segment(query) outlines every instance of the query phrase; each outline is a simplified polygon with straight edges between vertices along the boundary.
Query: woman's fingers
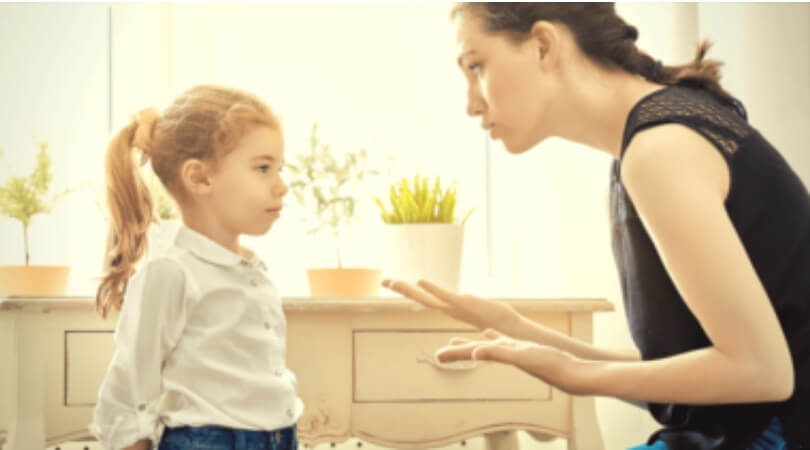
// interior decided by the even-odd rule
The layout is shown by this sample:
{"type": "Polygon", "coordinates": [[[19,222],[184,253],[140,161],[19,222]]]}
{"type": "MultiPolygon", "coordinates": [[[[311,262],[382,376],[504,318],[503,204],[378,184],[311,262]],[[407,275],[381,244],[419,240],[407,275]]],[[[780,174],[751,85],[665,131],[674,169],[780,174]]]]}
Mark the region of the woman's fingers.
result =
{"type": "Polygon", "coordinates": [[[465,344],[473,341],[470,339],[459,337],[454,337],[450,339],[449,344],[450,346],[465,344]]]}
{"type": "Polygon", "coordinates": [[[471,360],[472,351],[481,343],[478,341],[469,341],[469,342],[446,346],[441,348],[436,351],[435,356],[438,361],[442,363],[445,363],[457,361],[471,360]]]}
{"type": "MultiPolygon", "coordinates": [[[[487,341],[475,341],[472,339],[462,337],[454,336],[449,341],[448,345],[452,346],[470,343],[475,342],[482,344],[487,341]]],[[[487,329],[482,332],[485,338],[492,340],[497,339],[503,337],[503,335],[497,331],[492,329],[487,329]]]]}
{"type": "Polygon", "coordinates": [[[386,279],[381,282],[383,286],[404,296],[420,303],[427,307],[441,309],[445,309],[447,305],[443,302],[434,296],[414,285],[401,280],[386,279]]]}
{"type": "Polygon", "coordinates": [[[419,287],[436,297],[446,302],[454,304],[457,303],[460,297],[457,293],[452,292],[440,287],[432,282],[425,280],[419,280],[417,284],[419,287]]]}
{"type": "Polygon", "coordinates": [[[511,363],[515,359],[510,359],[506,361],[499,358],[511,358],[516,348],[516,342],[507,338],[497,338],[492,340],[486,341],[473,340],[459,337],[453,337],[448,345],[441,348],[436,352],[436,358],[441,362],[449,362],[463,360],[493,360],[511,363]],[[501,352],[502,348],[512,352],[501,352]]]}
{"type": "Polygon", "coordinates": [[[501,341],[488,341],[480,344],[473,349],[470,356],[472,360],[493,361],[513,365],[520,367],[521,358],[520,357],[520,349],[510,343],[501,341]]]}
{"type": "Polygon", "coordinates": [[[483,333],[486,338],[491,339],[499,339],[497,338],[503,337],[503,335],[497,331],[493,329],[485,329],[483,333]]]}

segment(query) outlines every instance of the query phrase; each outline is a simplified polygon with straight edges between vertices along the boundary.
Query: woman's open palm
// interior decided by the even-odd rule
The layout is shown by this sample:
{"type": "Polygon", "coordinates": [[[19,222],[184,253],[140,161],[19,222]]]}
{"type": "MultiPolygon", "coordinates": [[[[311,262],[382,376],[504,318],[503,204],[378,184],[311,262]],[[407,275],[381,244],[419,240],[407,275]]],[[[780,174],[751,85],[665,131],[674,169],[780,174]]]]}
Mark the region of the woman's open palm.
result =
{"type": "Polygon", "coordinates": [[[427,307],[439,310],[451,317],[480,329],[492,328],[507,333],[519,319],[520,315],[510,304],[466,294],[463,295],[448,291],[428,281],[420,280],[417,285],[399,280],[386,279],[382,283],[384,287],[392,290],[427,307]]]}

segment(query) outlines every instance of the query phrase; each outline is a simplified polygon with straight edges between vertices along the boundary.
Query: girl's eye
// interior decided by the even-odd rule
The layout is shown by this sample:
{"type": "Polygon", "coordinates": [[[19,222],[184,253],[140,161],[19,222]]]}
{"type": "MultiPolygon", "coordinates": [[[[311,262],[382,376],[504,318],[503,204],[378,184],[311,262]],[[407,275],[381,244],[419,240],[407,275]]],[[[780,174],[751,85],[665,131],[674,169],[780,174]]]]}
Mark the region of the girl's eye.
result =
{"type": "Polygon", "coordinates": [[[469,65],[468,66],[468,70],[472,71],[470,72],[475,72],[479,71],[481,66],[480,63],[474,63],[469,65]]]}
{"type": "Polygon", "coordinates": [[[263,173],[265,173],[269,170],[270,166],[268,165],[262,165],[255,168],[259,171],[263,173]]]}

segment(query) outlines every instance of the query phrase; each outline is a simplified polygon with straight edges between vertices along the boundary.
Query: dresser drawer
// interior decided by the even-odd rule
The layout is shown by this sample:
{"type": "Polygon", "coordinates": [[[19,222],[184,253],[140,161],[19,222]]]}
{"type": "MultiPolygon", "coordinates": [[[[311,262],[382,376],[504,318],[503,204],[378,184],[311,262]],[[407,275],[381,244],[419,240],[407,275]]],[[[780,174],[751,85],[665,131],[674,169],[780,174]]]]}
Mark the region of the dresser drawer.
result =
{"type": "Polygon", "coordinates": [[[482,334],[468,331],[438,330],[354,330],[353,337],[354,379],[353,390],[354,403],[370,402],[464,401],[523,400],[550,401],[552,392],[548,385],[513,367],[492,362],[464,361],[447,364],[438,364],[433,355],[439,347],[446,345],[453,336],[482,339],[482,334]]]}

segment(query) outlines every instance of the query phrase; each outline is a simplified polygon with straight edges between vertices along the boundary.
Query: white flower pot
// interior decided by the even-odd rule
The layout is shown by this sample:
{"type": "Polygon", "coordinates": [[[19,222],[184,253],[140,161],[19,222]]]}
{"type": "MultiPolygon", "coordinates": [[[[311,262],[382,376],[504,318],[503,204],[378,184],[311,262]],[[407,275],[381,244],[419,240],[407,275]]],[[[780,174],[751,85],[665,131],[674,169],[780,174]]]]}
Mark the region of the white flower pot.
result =
{"type": "Polygon", "coordinates": [[[424,224],[386,224],[389,246],[389,265],[386,276],[392,278],[414,283],[421,279],[425,279],[446,289],[454,291],[458,291],[461,263],[464,226],[455,224],[443,224],[428,223],[424,224]]]}

